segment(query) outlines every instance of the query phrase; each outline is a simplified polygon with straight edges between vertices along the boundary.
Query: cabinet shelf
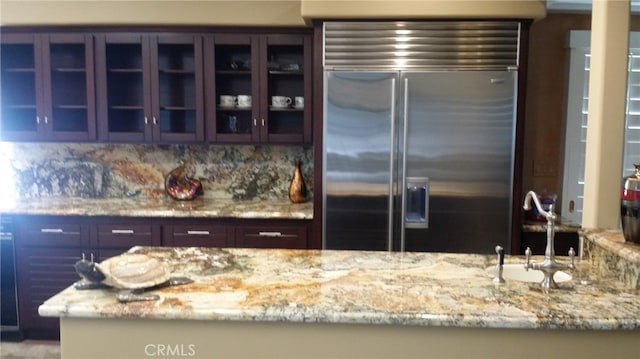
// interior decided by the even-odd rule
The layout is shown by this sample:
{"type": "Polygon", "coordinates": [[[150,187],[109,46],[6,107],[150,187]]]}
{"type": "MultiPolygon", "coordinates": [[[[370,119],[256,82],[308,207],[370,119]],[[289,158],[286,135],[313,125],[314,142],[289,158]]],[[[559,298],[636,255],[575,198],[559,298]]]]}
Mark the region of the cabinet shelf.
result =
{"type": "Polygon", "coordinates": [[[270,106],[269,109],[270,111],[277,112],[303,112],[304,110],[304,108],[289,107],[276,107],[270,106]]]}
{"type": "Polygon", "coordinates": [[[194,107],[174,106],[161,106],[160,108],[161,110],[174,111],[194,111],[197,109],[194,107]]]}
{"type": "Polygon", "coordinates": [[[110,106],[110,109],[119,110],[144,110],[144,107],[142,106],[130,105],[114,105],[110,106]]]}
{"type": "Polygon", "coordinates": [[[159,69],[160,74],[161,73],[170,74],[194,74],[196,73],[192,70],[182,69],[159,69]]]}
{"type": "Polygon", "coordinates": [[[37,105],[33,104],[15,104],[13,105],[4,105],[6,108],[11,109],[35,109],[37,105]]]}
{"type": "Polygon", "coordinates": [[[217,70],[216,73],[216,75],[251,75],[251,71],[249,70],[217,70]]]}
{"type": "Polygon", "coordinates": [[[252,111],[252,107],[226,107],[218,106],[217,109],[219,111],[227,111],[225,112],[234,111],[252,111]]]}
{"type": "Polygon", "coordinates": [[[108,70],[108,72],[113,73],[141,73],[144,71],[140,68],[112,68],[108,70]]]}
{"type": "Polygon", "coordinates": [[[4,68],[3,71],[7,73],[35,73],[35,68],[4,68]]]}
{"type": "Polygon", "coordinates": [[[293,76],[301,76],[305,74],[303,73],[305,72],[296,70],[296,71],[276,70],[270,70],[269,73],[270,75],[274,75],[293,76]]]}
{"type": "Polygon", "coordinates": [[[85,105],[54,105],[54,108],[63,109],[77,109],[86,110],[88,107],[85,105]]]}
{"type": "Polygon", "coordinates": [[[55,71],[53,72],[66,73],[86,73],[86,69],[76,68],[55,68],[51,70],[55,71]]]}

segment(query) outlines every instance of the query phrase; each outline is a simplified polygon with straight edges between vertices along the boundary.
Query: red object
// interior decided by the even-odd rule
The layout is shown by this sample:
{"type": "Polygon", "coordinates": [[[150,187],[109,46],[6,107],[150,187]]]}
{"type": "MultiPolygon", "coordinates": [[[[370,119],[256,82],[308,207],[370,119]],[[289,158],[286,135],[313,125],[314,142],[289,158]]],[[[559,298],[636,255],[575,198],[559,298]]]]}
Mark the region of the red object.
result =
{"type": "Polygon", "coordinates": [[[623,188],[621,191],[621,198],[622,200],[633,201],[640,201],[640,191],[632,190],[623,188]]]}

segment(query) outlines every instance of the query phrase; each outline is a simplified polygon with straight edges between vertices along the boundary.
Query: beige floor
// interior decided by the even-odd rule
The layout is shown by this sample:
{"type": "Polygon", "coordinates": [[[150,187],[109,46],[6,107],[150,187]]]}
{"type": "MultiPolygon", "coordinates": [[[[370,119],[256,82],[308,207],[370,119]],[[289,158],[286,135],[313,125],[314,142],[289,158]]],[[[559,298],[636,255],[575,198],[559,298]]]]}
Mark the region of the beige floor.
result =
{"type": "Polygon", "coordinates": [[[26,340],[21,342],[8,342],[6,341],[0,342],[0,359],[59,359],[61,358],[59,342],[55,341],[26,340]]]}

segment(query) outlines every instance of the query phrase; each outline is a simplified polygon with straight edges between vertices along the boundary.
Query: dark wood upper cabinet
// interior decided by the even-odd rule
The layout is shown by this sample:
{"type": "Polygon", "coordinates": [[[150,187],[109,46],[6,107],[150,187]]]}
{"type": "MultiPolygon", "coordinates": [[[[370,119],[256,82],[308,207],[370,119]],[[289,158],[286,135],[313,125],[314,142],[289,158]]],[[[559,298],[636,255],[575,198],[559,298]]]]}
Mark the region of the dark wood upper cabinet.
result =
{"type": "Polygon", "coordinates": [[[311,73],[312,69],[311,36],[291,34],[271,34],[267,35],[245,34],[222,34],[205,36],[204,53],[205,91],[206,95],[207,141],[221,143],[311,143],[311,73]],[[290,106],[276,107],[272,104],[272,96],[287,96],[291,101],[290,106]],[[237,102],[232,106],[221,105],[221,96],[233,96],[237,102]],[[243,106],[238,96],[251,96],[251,106],[243,106]],[[303,106],[295,106],[295,97],[305,98],[306,102],[303,106]]]}
{"type": "Polygon", "coordinates": [[[18,33],[4,34],[0,37],[2,58],[0,80],[1,134],[3,140],[28,141],[91,141],[96,139],[94,76],[93,37],[89,34],[74,33],[54,34],[41,34],[18,33]]]}
{"type": "Polygon", "coordinates": [[[204,140],[204,109],[202,55],[202,35],[182,34],[152,35],[128,33],[124,34],[96,34],[97,103],[100,140],[114,142],[196,142],[204,140]]]}
{"type": "Polygon", "coordinates": [[[194,33],[181,30],[174,32],[117,32],[97,30],[93,33],[62,30],[58,33],[32,33],[13,28],[0,36],[2,54],[0,84],[0,135],[4,141],[92,141],[141,143],[183,143],[202,142],[236,144],[312,144],[312,35],[306,31],[269,30],[261,33],[257,30],[244,30],[194,33]],[[220,96],[244,97],[252,100],[224,107],[220,105],[220,96]],[[273,106],[272,96],[288,97],[290,104],[273,106]]]}

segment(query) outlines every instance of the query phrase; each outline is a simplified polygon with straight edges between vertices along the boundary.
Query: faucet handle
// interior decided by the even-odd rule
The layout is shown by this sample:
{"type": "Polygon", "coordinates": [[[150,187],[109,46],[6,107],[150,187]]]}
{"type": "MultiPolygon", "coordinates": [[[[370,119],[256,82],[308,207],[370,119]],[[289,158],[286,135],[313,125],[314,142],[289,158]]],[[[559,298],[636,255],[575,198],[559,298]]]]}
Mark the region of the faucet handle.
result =
{"type": "Polygon", "coordinates": [[[498,245],[494,248],[498,256],[497,261],[495,273],[495,275],[493,279],[493,282],[497,284],[504,283],[505,281],[502,274],[503,273],[504,257],[504,250],[502,246],[498,245]]]}
{"type": "Polygon", "coordinates": [[[568,254],[570,258],[570,262],[569,267],[570,269],[574,269],[575,267],[575,257],[576,253],[573,247],[570,247],[568,254]]]}
{"type": "Polygon", "coordinates": [[[527,247],[525,251],[526,262],[524,265],[525,269],[528,271],[531,267],[530,262],[532,254],[530,247],[527,247]]]}
{"type": "Polygon", "coordinates": [[[503,265],[504,263],[504,250],[502,246],[498,245],[495,248],[496,253],[498,256],[498,265],[503,265]]]}

